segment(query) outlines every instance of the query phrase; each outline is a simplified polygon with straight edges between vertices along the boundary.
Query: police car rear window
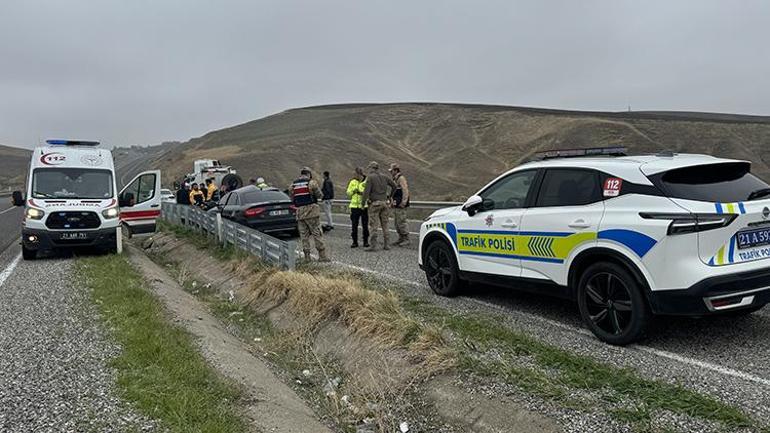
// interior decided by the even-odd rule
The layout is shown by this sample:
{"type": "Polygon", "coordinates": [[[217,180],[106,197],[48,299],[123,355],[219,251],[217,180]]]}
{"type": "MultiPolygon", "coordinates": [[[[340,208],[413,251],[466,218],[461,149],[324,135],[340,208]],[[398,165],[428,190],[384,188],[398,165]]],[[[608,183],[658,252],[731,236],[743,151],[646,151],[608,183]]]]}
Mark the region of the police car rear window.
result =
{"type": "Polygon", "coordinates": [[[741,162],[693,166],[669,171],[650,178],[657,185],[670,197],[709,202],[735,202],[748,200],[753,192],[770,187],[767,183],[750,173],[750,164],[741,162]]]}
{"type": "Polygon", "coordinates": [[[601,189],[599,183],[599,174],[592,170],[558,169],[548,169],[544,176],[536,204],[537,207],[558,206],[573,206],[584,205],[596,202],[602,200],[601,189]]]}

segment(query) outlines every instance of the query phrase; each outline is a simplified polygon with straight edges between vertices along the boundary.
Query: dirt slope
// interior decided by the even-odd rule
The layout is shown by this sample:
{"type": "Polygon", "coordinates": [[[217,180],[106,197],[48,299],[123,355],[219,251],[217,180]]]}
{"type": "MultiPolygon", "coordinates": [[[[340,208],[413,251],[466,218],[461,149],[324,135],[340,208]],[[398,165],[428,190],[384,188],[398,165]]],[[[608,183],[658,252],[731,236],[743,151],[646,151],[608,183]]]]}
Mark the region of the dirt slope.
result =
{"type": "Polygon", "coordinates": [[[699,152],[752,160],[759,175],[770,178],[770,117],[704,113],[663,112],[617,113],[581,112],[498,106],[406,103],[401,104],[363,104],[323,106],[295,109],[236,126],[212,132],[184,143],[156,147],[155,165],[165,170],[169,181],[191,170],[193,159],[204,157],[218,158],[235,167],[246,178],[261,175],[280,187],[288,184],[304,164],[318,171],[330,170],[340,189],[355,167],[377,159],[381,164],[398,160],[408,175],[417,199],[456,199],[469,194],[504,169],[514,166],[539,151],[555,148],[624,145],[633,153],[647,153],[665,149],[683,152],[699,152]]]}
{"type": "Polygon", "coordinates": [[[0,145],[0,192],[8,191],[9,188],[13,189],[21,187],[23,185],[26,173],[28,169],[31,154],[31,150],[0,145]]]}

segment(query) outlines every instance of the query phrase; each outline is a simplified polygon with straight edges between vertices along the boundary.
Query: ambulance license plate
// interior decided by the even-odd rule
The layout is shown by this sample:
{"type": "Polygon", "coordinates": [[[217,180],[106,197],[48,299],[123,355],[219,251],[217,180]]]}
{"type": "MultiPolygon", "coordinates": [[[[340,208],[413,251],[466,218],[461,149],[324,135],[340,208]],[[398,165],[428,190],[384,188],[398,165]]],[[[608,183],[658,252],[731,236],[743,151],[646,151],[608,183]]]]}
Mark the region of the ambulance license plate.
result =
{"type": "Polygon", "coordinates": [[[60,239],[63,240],[83,240],[88,238],[88,234],[84,232],[66,232],[60,234],[60,239]]]}
{"type": "Polygon", "coordinates": [[[770,245],[770,228],[764,228],[762,229],[738,232],[737,235],[737,243],[739,249],[744,249],[767,245],[770,245]]]}

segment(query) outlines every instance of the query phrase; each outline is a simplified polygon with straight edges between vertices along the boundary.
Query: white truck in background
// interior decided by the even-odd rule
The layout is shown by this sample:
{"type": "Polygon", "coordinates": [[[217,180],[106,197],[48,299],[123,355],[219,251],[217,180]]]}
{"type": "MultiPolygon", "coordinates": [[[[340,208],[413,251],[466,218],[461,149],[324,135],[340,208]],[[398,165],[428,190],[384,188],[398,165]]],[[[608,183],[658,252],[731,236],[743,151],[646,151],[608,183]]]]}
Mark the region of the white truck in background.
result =
{"type": "Polygon", "coordinates": [[[237,174],[235,169],[230,166],[223,166],[219,160],[209,159],[202,159],[194,161],[194,168],[193,172],[186,175],[184,181],[190,183],[203,184],[208,179],[212,179],[217,186],[226,185],[228,192],[243,186],[243,181],[237,174]]]}

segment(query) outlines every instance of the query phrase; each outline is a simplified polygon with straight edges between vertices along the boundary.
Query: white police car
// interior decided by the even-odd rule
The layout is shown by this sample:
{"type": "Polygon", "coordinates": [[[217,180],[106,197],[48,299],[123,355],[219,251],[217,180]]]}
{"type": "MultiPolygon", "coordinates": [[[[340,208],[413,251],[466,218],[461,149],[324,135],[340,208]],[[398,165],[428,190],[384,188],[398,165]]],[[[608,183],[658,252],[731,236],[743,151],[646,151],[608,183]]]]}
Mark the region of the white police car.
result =
{"type": "Polygon", "coordinates": [[[601,340],[614,344],[627,344],[641,337],[653,315],[750,314],[770,302],[770,186],[750,173],[750,162],[718,158],[705,155],[663,153],[655,155],[625,156],[624,148],[597,148],[547,152],[540,161],[528,162],[500,176],[467,200],[463,206],[435,211],[421,227],[419,263],[435,293],[447,296],[455,295],[467,282],[482,282],[576,299],[584,322],[601,340]]]}

